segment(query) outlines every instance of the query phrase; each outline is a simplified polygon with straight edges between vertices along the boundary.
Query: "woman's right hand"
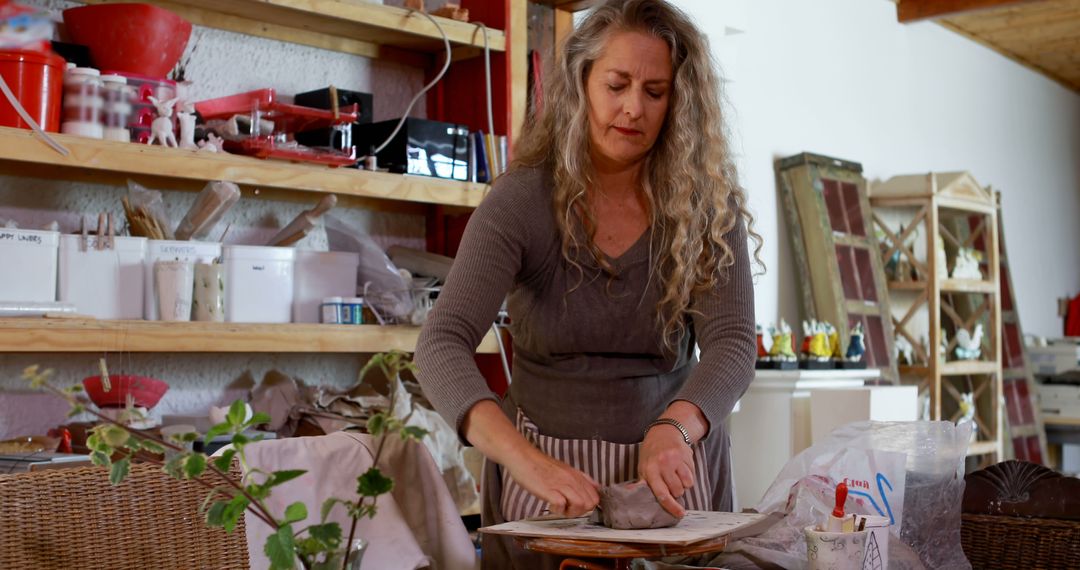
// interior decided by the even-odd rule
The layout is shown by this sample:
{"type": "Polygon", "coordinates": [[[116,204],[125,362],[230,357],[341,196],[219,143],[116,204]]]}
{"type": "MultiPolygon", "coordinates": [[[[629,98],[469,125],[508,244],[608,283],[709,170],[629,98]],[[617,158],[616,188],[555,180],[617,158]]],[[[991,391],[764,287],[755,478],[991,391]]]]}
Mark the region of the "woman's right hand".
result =
{"type": "Polygon", "coordinates": [[[548,504],[551,514],[570,518],[583,516],[595,508],[599,501],[598,489],[599,485],[591,477],[567,464],[550,457],[534,447],[523,450],[521,458],[504,466],[516,482],[532,494],[548,504]]]}

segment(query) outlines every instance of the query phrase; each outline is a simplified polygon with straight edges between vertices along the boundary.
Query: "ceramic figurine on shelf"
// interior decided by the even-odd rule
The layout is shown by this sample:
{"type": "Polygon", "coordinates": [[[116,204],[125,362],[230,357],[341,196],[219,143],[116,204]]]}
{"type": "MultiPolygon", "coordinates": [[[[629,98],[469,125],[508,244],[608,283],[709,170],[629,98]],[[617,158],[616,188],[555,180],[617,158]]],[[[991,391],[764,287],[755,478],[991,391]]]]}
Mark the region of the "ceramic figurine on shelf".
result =
{"type": "Polygon", "coordinates": [[[151,123],[151,135],[147,142],[148,145],[153,145],[155,141],[164,146],[173,147],[178,146],[174,130],[172,115],[177,99],[175,98],[165,101],[160,101],[156,98],[150,95],[149,99],[156,108],[158,115],[151,123]]]}
{"type": "Polygon", "coordinates": [[[898,365],[914,365],[914,348],[905,335],[898,334],[895,339],[894,343],[897,362],[898,365]]]}
{"type": "Polygon", "coordinates": [[[831,323],[826,322],[825,325],[828,341],[830,353],[830,358],[835,361],[839,361],[844,357],[838,331],[831,323]]]}
{"type": "Polygon", "coordinates": [[[832,353],[829,340],[826,331],[826,322],[816,322],[813,326],[811,339],[809,349],[809,358],[821,362],[828,361],[832,353]]]}
{"type": "Polygon", "coordinates": [[[849,363],[863,363],[865,354],[864,334],[863,330],[862,323],[857,323],[851,332],[851,335],[844,360],[849,363]]]}
{"type": "Polygon", "coordinates": [[[200,152],[213,152],[215,153],[223,150],[224,140],[214,133],[210,132],[205,140],[199,141],[198,145],[200,152]]]}
{"type": "Polygon", "coordinates": [[[795,367],[797,362],[792,337],[792,331],[789,325],[781,318],[780,327],[771,329],[773,338],[773,342],[769,352],[770,363],[773,363],[773,368],[786,369],[795,367]]]}
{"type": "Polygon", "coordinates": [[[803,339],[799,351],[799,359],[805,359],[809,358],[811,345],[815,328],[817,323],[813,318],[808,321],[804,320],[802,323],[803,339]]]}
{"type": "Polygon", "coordinates": [[[952,279],[972,280],[981,281],[983,277],[979,268],[980,252],[970,248],[959,248],[957,254],[955,264],[951,274],[952,279]]]}
{"type": "Polygon", "coordinates": [[[978,423],[974,421],[975,415],[974,393],[969,392],[961,394],[961,400],[959,403],[959,409],[961,416],[957,421],[957,425],[967,422],[972,422],[971,443],[977,439],[978,423]]]}
{"type": "Polygon", "coordinates": [[[194,141],[196,121],[195,110],[194,106],[191,102],[185,101],[181,106],[177,114],[178,120],[180,124],[180,141],[179,146],[184,149],[195,150],[199,148],[194,141]]]}
{"type": "Polygon", "coordinates": [[[769,353],[764,344],[764,328],[760,323],[756,325],[757,359],[760,361],[768,359],[769,353]]]}
{"type": "Polygon", "coordinates": [[[953,352],[959,360],[976,360],[980,358],[982,346],[982,338],[984,333],[982,323],[975,325],[974,332],[970,333],[965,329],[959,329],[956,333],[957,346],[953,352]]]}

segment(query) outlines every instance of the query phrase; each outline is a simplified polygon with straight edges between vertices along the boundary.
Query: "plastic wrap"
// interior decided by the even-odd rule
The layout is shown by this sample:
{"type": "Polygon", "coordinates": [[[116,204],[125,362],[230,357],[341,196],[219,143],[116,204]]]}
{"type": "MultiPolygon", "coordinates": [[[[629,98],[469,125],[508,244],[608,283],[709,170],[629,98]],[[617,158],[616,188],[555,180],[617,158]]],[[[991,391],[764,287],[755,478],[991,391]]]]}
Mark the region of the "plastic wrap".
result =
{"type": "MultiPolygon", "coordinates": [[[[174,236],[171,224],[166,213],[164,202],[161,192],[149,189],[129,179],[127,183],[129,191],[129,201],[132,211],[128,213],[130,219],[132,212],[137,212],[141,218],[145,218],[143,225],[156,228],[163,237],[157,239],[173,240],[174,236]]],[[[143,237],[157,238],[157,236],[150,236],[143,237]]],[[[137,235],[133,230],[132,235],[137,235]]],[[[129,219],[129,225],[133,222],[129,219]]]]}
{"type": "Polygon", "coordinates": [[[803,527],[821,523],[831,510],[835,486],[846,479],[850,490],[845,512],[887,516],[896,522],[891,531],[889,568],[902,570],[923,568],[956,570],[971,569],[960,543],[960,508],[964,491],[963,466],[971,432],[970,422],[957,426],[949,422],[856,422],[837,429],[825,440],[802,452],[787,463],[756,508],[758,512],[782,514],[784,518],[762,535],[733,542],[712,564],[733,568],[749,568],[776,565],[790,569],[806,568],[806,546],[803,527]]]}
{"type": "Polygon", "coordinates": [[[358,271],[358,289],[364,292],[364,301],[381,319],[391,323],[407,322],[414,309],[413,298],[411,292],[412,282],[404,277],[383,250],[360,228],[350,224],[328,213],[323,216],[329,249],[333,251],[355,252],[360,254],[360,263],[358,271]]]}

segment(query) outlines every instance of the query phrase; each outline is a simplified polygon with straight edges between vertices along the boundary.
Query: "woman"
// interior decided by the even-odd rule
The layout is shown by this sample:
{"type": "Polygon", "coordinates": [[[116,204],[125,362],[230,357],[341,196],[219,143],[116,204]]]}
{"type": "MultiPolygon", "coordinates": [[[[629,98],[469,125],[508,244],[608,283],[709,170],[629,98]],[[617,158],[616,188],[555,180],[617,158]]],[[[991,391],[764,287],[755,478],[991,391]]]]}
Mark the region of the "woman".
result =
{"type": "MultiPolygon", "coordinates": [[[[483,479],[484,525],[552,513],[571,517],[585,514],[598,503],[598,487],[641,478],[666,510],[678,515],[688,509],[731,510],[726,417],[751,380],[755,350],[753,293],[746,241],[751,221],[723,136],[717,79],[705,38],[681,12],[661,0],[612,0],[594,10],[568,39],[551,78],[544,116],[523,133],[512,169],[500,177],[469,223],[449,278],[421,334],[416,355],[420,382],[436,409],[488,458],[483,479]],[[489,390],[473,362],[474,351],[506,298],[514,341],[513,381],[503,402],[489,390]],[[694,343],[701,349],[701,361],[696,363],[694,343]]],[[[548,564],[531,558],[509,541],[485,535],[482,554],[485,568],[537,568],[548,564]]]]}

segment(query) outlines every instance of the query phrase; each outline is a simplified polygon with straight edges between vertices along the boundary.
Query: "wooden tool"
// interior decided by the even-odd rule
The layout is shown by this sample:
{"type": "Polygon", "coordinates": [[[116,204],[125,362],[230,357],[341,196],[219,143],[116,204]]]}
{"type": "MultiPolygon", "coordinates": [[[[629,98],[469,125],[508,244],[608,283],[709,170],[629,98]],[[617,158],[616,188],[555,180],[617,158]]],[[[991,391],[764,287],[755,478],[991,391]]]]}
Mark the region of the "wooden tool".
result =
{"type": "Polygon", "coordinates": [[[295,243],[306,236],[315,226],[319,217],[334,207],[337,202],[336,195],[330,194],[320,200],[315,208],[302,212],[271,239],[267,245],[272,246],[287,246],[295,243]]]}

